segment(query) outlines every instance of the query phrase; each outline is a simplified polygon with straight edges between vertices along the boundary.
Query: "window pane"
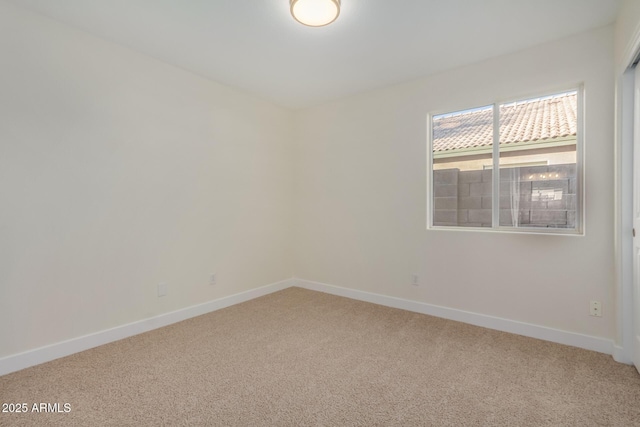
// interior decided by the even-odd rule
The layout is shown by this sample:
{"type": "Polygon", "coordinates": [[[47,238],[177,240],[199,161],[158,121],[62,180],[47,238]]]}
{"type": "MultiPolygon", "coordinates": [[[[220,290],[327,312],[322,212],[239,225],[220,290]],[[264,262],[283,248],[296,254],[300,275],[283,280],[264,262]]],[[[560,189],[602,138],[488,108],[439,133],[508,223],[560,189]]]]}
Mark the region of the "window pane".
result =
{"type": "Polygon", "coordinates": [[[532,99],[500,105],[500,226],[535,228],[554,228],[577,229],[577,158],[576,154],[577,140],[577,93],[574,91],[543,98],[532,99]]]}
{"type": "Polygon", "coordinates": [[[493,127],[493,106],[487,106],[433,117],[432,125],[433,133],[433,192],[432,214],[434,226],[487,227],[492,227],[492,167],[493,127]]]}

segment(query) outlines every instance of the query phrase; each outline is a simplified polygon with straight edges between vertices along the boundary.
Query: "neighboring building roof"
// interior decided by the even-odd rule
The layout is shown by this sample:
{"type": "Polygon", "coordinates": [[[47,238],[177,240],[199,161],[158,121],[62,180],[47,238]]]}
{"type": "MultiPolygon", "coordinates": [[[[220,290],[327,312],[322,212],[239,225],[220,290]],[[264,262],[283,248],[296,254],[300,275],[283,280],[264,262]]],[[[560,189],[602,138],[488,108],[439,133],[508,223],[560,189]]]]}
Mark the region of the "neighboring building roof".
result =
{"type": "MultiPolygon", "coordinates": [[[[573,92],[558,96],[502,105],[500,113],[501,122],[500,131],[500,144],[512,144],[565,137],[575,136],[577,127],[576,111],[577,107],[577,94],[573,92]]],[[[492,145],[493,139],[493,114],[491,109],[482,109],[458,114],[435,117],[433,121],[434,152],[488,146],[492,145]]]]}

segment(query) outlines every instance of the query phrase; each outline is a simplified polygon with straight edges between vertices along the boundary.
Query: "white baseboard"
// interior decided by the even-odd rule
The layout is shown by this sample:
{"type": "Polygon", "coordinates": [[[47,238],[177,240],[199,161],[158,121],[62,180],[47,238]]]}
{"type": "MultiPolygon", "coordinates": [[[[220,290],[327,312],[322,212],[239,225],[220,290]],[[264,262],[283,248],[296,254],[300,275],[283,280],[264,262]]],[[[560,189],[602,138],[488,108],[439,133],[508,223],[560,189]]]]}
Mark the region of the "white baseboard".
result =
{"type": "Polygon", "coordinates": [[[92,348],[162,327],[237,304],[294,286],[381,305],[439,317],[497,330],[591,350],[612,355],[616,361],[623,363],[632,363],[626,357],[622,347],[615,346],[611,340],[495,317],[414,301],[320,283],[296,278],[282,281],[233,295],[128,324],[6,357],[0,359],[0,376],[92,348]]]}
{"type": "Polygon", "coordinates": [[[0,359],[0,376],[92,348],[149,331],[237,304],[291,287],[294,283],[293,279],[288,279],[279,282],[218,299],[146,319],[87,335],[17,354],[4,357],[0,359]]]}
{"type": "Polygon", "coordinates": [[[633,361],[631,356],[625,347],[613,344],[613,351],[612,355],[615,361],[625,364],[632,365],[633,361]]]}
{"type": "Polygon", "coordinates": [[[532,324],[470,312],[414,301],[320,283],[296,278],[295,285],[299,287],[386,306],[457,321],[496,330],[581,348],[611,355],[614,349],[612,341],[607,339],[560,330],[532,324]]]}

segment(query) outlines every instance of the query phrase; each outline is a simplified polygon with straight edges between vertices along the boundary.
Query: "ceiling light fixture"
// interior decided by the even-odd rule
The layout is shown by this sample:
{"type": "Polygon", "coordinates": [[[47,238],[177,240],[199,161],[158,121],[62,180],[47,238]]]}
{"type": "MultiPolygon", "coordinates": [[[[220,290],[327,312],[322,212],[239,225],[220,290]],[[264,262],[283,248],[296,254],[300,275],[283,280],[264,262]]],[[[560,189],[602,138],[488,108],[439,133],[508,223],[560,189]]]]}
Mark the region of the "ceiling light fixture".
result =
{"type": "Polygon", "coordinates": [[[305,25],[313,27],[319,27],[327,25],[335,21],[339,15],[341,2],[340,0],[290,0],[290,10],[293,17],[299,22],[305,25]]]}

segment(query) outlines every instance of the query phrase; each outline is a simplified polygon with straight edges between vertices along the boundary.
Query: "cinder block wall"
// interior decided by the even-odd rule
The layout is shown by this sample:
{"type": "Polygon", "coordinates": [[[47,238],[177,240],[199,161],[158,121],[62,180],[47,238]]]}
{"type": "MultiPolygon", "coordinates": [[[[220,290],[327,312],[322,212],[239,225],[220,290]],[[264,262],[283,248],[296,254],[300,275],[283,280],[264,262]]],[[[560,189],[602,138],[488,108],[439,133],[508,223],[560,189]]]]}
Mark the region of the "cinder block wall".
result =
{"type": "MultiPolygon", "coordinates": [[[[577,192],[575,164],[527,167],[502,169],[500,173],[500,225],[511,226],[574,228],[576,223],[577,192]]],[[[433,175],[434,185],[434,226],[440,226],[492,227],[492,170],[462,171],[458,169],[435,170],[433,175]]]]}

